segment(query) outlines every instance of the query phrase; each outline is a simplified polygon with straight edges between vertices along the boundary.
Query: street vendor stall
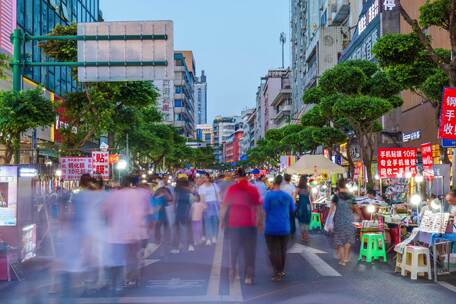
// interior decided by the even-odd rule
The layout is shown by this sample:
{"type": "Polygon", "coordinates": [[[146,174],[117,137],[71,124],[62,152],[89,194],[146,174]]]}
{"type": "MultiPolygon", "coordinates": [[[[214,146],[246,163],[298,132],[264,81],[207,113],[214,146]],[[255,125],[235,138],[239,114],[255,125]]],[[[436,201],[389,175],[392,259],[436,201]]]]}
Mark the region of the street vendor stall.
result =
{"type": "Polygon", "coordinates": [[[317,175],[326,174],[330,176],[334,174],[345,174],[347,169],[334,163],[330,160],[322,155],[303,155],[296,163],[285,170],[286,173],[290,174],[313,175],[317,175]]]}

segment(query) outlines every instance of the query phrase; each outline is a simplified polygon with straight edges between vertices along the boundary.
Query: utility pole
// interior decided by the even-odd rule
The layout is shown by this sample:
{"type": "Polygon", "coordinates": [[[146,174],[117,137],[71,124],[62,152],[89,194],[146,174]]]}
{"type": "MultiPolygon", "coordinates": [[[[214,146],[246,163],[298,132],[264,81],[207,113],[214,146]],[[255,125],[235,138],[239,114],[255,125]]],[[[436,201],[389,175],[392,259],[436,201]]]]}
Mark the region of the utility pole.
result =
{"type": "Polygon", "coordinates": [[[284,50],[285,52],[284,48],[286,41],[286,36],[284,32],[283,31],[280,35],[280,42],[282,46],[282,69],[284,69],[284,50]]]}

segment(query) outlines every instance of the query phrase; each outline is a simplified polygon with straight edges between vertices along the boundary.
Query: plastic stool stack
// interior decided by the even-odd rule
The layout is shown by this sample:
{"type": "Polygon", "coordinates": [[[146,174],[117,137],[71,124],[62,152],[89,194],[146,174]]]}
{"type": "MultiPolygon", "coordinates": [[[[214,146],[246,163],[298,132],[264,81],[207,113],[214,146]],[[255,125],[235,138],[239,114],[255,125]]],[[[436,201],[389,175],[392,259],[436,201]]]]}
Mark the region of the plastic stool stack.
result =
{"type": "Polygon", "coordinates": [[[427,273],[429,281],[432,279],[431,269],[430,254],[429,248],[418,246],[407,246],[402,257],[401,274],[402,276],[406,276],[407,272],[410,272],[411,280],[417,280],[418,275],[423,275],[423,276],[427,273]]]}
{"type": "Polygon", "coordinates": [[[374,260],[379,260],[380,256],[383,258],[383,262],[387,262],[386,248],[383,234],[375,233],[365,233],[362,237],[359,258],[360,262],[365,257],[366,262],[370,263],[374,260]]]}
{"type": "Polygon", "coordinates": [[[317,229],[322,229],[321,221],[321,217],[319,212],[312,212],[311,215],[311,221],[309,226],[309,230],[311,231],[317,229]]]}

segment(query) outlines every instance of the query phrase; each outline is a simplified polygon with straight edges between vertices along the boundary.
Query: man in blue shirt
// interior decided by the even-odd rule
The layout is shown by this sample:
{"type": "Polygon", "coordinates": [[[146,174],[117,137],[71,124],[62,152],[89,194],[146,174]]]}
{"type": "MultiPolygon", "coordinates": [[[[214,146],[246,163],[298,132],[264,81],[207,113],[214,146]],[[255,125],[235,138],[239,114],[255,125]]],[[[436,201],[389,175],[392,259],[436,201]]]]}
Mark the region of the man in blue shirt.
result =
{"type": "Polygon", "coordinates": [[[284,271],[287,251],[287,243],[291,231],[290,220],[290,214],[295,211],[295,206],[293,198],[289,194],[279,189],[284,178],[280,175],[275,178],[273,186],[273,190],[267,193],[264,200],[264,209],[266,218],[265,229],[265,237],[269,253],[269,257],[273,268],[273,274],[272,279],[274,282],[281,281],[285,275],[284,271]]]}

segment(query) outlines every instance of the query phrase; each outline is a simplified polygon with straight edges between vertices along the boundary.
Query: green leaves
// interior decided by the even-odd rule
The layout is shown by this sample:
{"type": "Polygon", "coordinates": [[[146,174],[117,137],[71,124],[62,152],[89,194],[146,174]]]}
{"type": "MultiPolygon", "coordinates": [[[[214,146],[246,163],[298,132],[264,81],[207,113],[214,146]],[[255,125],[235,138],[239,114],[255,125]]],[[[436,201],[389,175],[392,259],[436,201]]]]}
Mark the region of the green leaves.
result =
{"type": "Polygon", "coordinates": [[[372,50],[372,52],[382,67],[399,64],[412,64],[423,49],[423,46],[415,33],[403,34],[391,33],[393,34],[387,34],[383,36],[377,41],[372,50]]]}
{"type": "Polygon", "coordinates": [[[5,145],[7,151],[4,159],[6,163],[10,163],[13,154],[19,147],[18,139],[20,135],[30,129],[48,126],[54,122],[55,118],[54,106],[49,100],[44,97],[42,88],[36,89],[17,92],[10,91],[0,92],[0,143],[5,145]]]}
{"type": "MultiPolygon", "coordinates": [[[[66,62],[77,61],[77,40],[48,40],[43,42],[39,43],[39,46],[43,51],[46,55],[57,61],[66,62]]],[[[58,36],[77,35],[77,24],[73,24],[68,26],[59,24],[48,34],[51,36],[58,36]]]]}
{"type": "Polygon", "coordinates": [[[327,94],[332,94],[339,93],[346,94],[361,93],[362,88],[366,85],[367,77],[360,67],[358,67],[348,64],[339,64],[334,67],[324,72],[321,78],[319,84],[321,91],[327,94]]]}
{"type": "Polygon", "coordinates": [[[420,12],[419,21],[420,25],[424,28],[428,28],[432,26],[435,26],[443,28],[447,30],[449,29],[450,18],[451,8],[451,0],[426,0],[426,3],[420,7],[420,12]]]}
{"type": "Polygon", "coordinates": [[[6,76],[6,72],[10,69],[9,60],[10,59],[8,55],[0,53],[0,80],[6,79],[7,75],[6,76]]]}

